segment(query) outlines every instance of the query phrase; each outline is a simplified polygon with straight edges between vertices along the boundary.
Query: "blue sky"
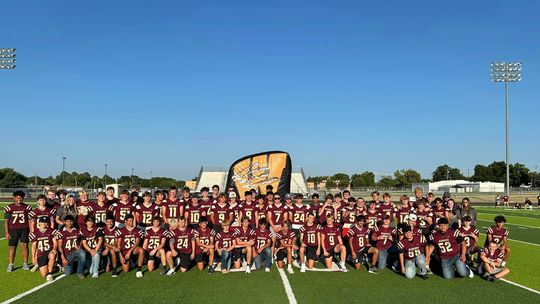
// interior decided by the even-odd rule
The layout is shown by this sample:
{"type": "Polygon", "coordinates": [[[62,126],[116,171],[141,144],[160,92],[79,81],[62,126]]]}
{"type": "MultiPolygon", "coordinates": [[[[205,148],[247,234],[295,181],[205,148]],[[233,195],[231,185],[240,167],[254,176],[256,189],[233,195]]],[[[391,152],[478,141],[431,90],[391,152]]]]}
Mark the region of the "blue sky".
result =
{"type": "Polygon", "coordinates": [[[538,130],[540,67],[539,19],[540,1],[531,1],[339,1],[12,1],[0,20],[0,47],[17,47],[18,62],[16,71],[0,71],[0,93],[2,141],[0,167],[12,167],[28,175],[56,175],[61,169],[61,156],[67,156],[66,169],[101,175],[106,162],[111,176],[134,174],[186,178],[196,176],[202,164],[230,165],[234,160],[250,153],[278,149],[290,152],[294,166],[303,166],[307,175],[324,175],[339,172],[353,173],[368,170],[384,175],[403,168],[415,168],[428,178],[435,167],[445,162],[466,172],[476,164],[504,160],[504,85],[489,82],[489,63],[494,60],[518,60],[524,63],[523,82],[510,86],[511,162],[521,162],[534,169],[540,153],[538,130]]]}

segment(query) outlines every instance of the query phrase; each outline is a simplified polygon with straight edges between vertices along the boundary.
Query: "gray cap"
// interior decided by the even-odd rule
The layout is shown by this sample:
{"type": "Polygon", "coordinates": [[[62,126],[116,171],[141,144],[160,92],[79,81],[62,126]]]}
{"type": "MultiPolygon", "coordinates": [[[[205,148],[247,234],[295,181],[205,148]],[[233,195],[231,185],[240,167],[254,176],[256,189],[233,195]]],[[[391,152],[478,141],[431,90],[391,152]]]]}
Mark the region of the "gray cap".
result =
{"type": "Polygon", "coordinates": [[[285,199],[292,199],[293,198],[291,194],[290,193],[286,193],[288,194],[285,194],[285,199]]]}

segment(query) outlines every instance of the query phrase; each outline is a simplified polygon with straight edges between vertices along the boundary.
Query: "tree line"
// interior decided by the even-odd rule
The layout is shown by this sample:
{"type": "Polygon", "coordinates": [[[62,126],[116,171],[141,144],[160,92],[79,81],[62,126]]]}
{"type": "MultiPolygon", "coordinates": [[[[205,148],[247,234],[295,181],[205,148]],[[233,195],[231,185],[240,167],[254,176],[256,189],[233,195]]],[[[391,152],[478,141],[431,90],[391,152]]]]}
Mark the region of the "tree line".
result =
{"type": "Polygon", "coordinates": [[[67,187],[98,188],[103,188],[104,185],[116,183],[131,187],[138,186],[145,188],[152,188],[156,187],[162,189],[168,188],[173,185],[179,187],[185,186],[185,181],[175,179],[168,177],[153,177],[149,179],[142,178],[136,175],[130,176],[122,176],[115,178],[108,175],[100,177],[91,174],[87,172],[80,173],[76,172],[62,172],[56,176],[51,175],[47,177],[33,176],[28,177],[16,171],[12,168],[2,168],[0,171],[0,188],[16,188],[40,185],[61,185],[67,187]]]}
{"type": "MultiPolygon", "coordinates": [[[[350,187],[354,188],[367,187],[394,188],[401,188],[410,187],[416,183],[420,183],[435,182],[445,180],[467,180],[473,182],[506,182],[506,166],[505,162],[499,161],[495,161],[488,165],[477,164],[474,169],[474,174],[469,177],[464,176],[462,172],[457,168],[452,167],[446,164],[438,166],[433,172],[430,179],[423,179],[418,171],[411,169],[396,170],[392,176],[382,176],[377,182],[375,179],[375,174],[370,171],[350,175],[343,173],[337,173],[331,176],[311,176],[307,178],[307,182],[313,182],[318,183],[326,181],[326,188],[345,188],[350,187]]],[[[522,185],[528,185],[536,187],[540,186],[540,174],[529,170],[525,165],[518,163],[509,165],[510,175],[510,185],[513,187],[518,187],[522,185]]]]}

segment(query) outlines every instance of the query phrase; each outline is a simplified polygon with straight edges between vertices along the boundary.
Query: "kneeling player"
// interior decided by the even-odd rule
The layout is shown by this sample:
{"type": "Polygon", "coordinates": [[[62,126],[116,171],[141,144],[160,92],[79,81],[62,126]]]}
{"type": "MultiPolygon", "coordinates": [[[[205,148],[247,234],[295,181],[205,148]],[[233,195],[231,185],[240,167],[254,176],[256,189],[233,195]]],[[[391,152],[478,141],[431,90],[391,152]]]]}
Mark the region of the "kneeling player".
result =
{"type": "Polygon", "coordinates": [[[307,223],[299,229],[301,244],[299,254],[301,265],[300,272],[305,272],[306,268],[306,257],[307,259],[307,268],[312,269],[316,260],[317,260],[320,254],[320,231],[322,228],[322,226],[315,223],[315,215],[313,212],[309,212],[307,218],[307,223]]]}
{"type": "Polygon", "coordinates": [[[105,221],[106,225],[103,229],[104,241],[104,249],[102,253],[102,257],[106,257],[109,259],[106,263],[106,272],[112,271],[112,277],[118,277],[117,266],[118,256],[121,247],[118,244],[118,238],[121,232],[115,225],[114,221],[114,217],[111,215],[107,217],[105,221]]]}
{"type": "Polygon", "coordinates": [[[504,266],[508,260],[511,251],[508,245],[508,238],[509,232],[504,226],[506,222],[505,216],[499,215],[494,218],[495,225],[491,227],[486,228],[486,238],[485,247],[488,247],[489,242],[493,241],[497,244],[504,256],[502,266],[504,266]]]}
{"type": "Polygon", "coordinates": [[[188,269],[195,256],[195,238],[194,240],[192,229],[186,227],[186,220],[182,215],[178,221],[178,225],[176,225],[176,220],[172,218],[170,222],[171,226],[168,235],[170,242],[171,251],[167,252],[167,260],[169,268],[167,275],[171,275],[175,273],[176,269],[173,258],[177,258],[181,273],[182,272],[186,272],[188,269]]]}
{"type": "Polygon", "coordinates": [[[242,219],[241,227],[235,230],[234,235],[236,243],[236,247],[233,252],[233,260],[235,268],[240,268],[242,260],[243,255],[247,256],[246,257],[246,273],[250,273],[251,269],[252,252],[252,248],[254,244],[253,238],[255,231],[251,227],[251,219],[247,216],[243,216],[242,219]]]}
{"type": "Polygon", "coordinates": [[[143,244],[143,248],[146,254],[147,261],[148,265],[148,271],[151,272],[155,269],[156,263],[160,263],[161,270],[160,274],[163,275],[167,272],[165,270],[166,260],[166,256],[165,252],[164,247],[166,243],[165,230],[161,228],[162,220],[160,216],[155,216],[152,220],[152,227],[145,231],[145,238],[143,244]]]}
{"type": "Polygon", "coordinates": [[[195,239],[196,245],[195,257],[195,261],[199,270],[203,270],[204,268],[205,257],[208,257],[208,269],[209,273],[213,273],[215,265],[214,264],[214,243],[215,231],[211,228],[208,227],[208,220],[206,216],[201,216],[199,219],[198,228],[194,232],[195,239]]]}
{"type": "Polygon", "coordinates": [[[426,242],[425,237],[421,234],[414,235],[411,226],[406,225],[402,229],[404,236],[401,241],[398,242],[397,246],[399,250],[399,259],[402,273],[408,278],[411,279],[416,275],[416,266],[421,270],[419,276],[424,280],[428,278],[427,273],[425,253],[425,248],[426,242]]]}
{"type": "Polygon", "coordinates": [[[495,241],[490,241],[487,247],[481,250],[480,257],[483,269],[485,272],[483,276],[485,279],[492,282],[501,278],[507,275],[510,271],[509,269],[502,265],[503,261],[504,255],[498,245],[495,241]]]}
{"type": "Polygon", "coordinates": [[[449,228],[449,222],[447,218],[440,218],[438,224],[438,228],[430,234],[430,242],[436,249],[441,261],[442,270],[444,278],[449,279],[454,278],[455,274],[455,270],[463,277],[473,278],[474,276],[473,272],[465,265],[466,259],[466,245],[459,233],[459,232],[449,228]]]}
{"type": "Polygon", "coordinates": [[[471,225],[473,219],[468,215],[462,218],[462,222],[463,224],[458,230],[461,236],[466,244],[467,248],[466,256],[468,265],[473,265],[473,255],[481,249],[477,245],[479,237],[479,230],[475,226],[471,225]]]}
{"type": "Polygon", "coordinates": [[[49,281],[53,280],[52,272],[55,265],[57,252],[56,253],[57,245],[57,241],[55,237],[57,231],[49,227],[48,226],[50,221],[48,217],[40,217],[38,220],[38,228],[32,233],[30,233],[29,238],[32,243],[32,251],[34,255],[34,259],[37,261],[40,273],[42,277],[49,281]]]}
{"type": "Polygon", "coordinates": [[[254,260],[255,268],[259,270],[262,266],[262,262],[264,258],[265,264],[265,272],[270,272],[270,268],[272,263],[272,252],[271,248],[272,244],[272,240],[271,233],[269,229],[267,229],[267,221],[263,218],[258,221],[258,227],[255,232],[254,239],[253,253],[252,255],[254,260]]]}
{"type": "Polygon", "coordinates": [[[140,246],[141,234],[142,234],[140,230],[134,226],[134,219],[133,215],[129,214],[125,218],[125,228],[120,229],[120,233],[118,238],[117,245],[120,249],[120,259],[122,266],[123,271],[126,273],[129,271],[132,255],[137,255],[137,267],[136,278],[143,278],[142,267],[144,260],[144,250],[140,246]]]}
{"type": "Polygon", "coordinates": [[[379,252],[377,248],[372,246],[369,241],[371,230],[365,226],[366,220],[364,215],[359,215],[356,219],[355,225],[349,229],[347,234],[349,241],[349,245],[351,249],[351,253],[355,269],[359,270],[361,268],[361,264],[364,264],[369,267],[368,270],[370,273],[377,274],[377,270],[375,266],[377,261],[379,252]],[[371,266],[369,266],[368,261],[368,255],[372,253],[371,266]]]}
{"type": "Polygon", "coordinates": [[[222,221],[222,231],[216,235],[216,247],[220,260],[222,273],[227,273],[230,269],[232,261],[232,253],[235,247],[234,232],[230,228],[230,224],[228,220],[222,221]]]}
{"type": "Polygon", "coordinates": [[[294,272],[292,268],[292,252],[298,249],[296,245],[296,237],[294,231],[291,230],[291,221],[287,220],[283,223],[283,227],[282,231],[278,232],[276,237],[278,242],[277,247],[276,255],[277,259],[276,258],[278,268],[283,268],[284,264],[284,259],[287,258],[287,265],[288,263],[287,271],[292,274],[294,272]]]}
{"type": "Polygon", "coordinates": [[[339,267],[341,272],[349,272],[345,265],[346,257],[346,247],[344,246],[342,241],[340,229],[334,225],[334,215],[330,213],[327,215],[326,222],[326,226],[323,227],[321,231],[321,241],[326,267],[330,269],[332,266],[333,258],[335,253],[340,253],[340,258],[339,267]]]}

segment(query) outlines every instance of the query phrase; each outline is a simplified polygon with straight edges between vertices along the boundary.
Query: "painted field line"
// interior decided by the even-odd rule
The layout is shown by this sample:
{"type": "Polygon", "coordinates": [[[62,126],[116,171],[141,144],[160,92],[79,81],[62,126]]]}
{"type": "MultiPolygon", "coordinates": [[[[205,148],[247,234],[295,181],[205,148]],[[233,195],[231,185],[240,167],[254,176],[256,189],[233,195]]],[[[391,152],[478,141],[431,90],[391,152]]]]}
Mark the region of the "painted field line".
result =
{"type": "Polygon", "coordinates": [[[5,238],[0,238],[0,241],[5,240],[5,238]]]}
{"type": "Polygon", "coordinates": [[[510,281],[506,279],[503,278],[500,280],[510,284],[521,288],[529,291],[540,295],[540,291],[530,288],[514,282],[510,281]]]}
{"type": "Polygon", "coordinates": [[[283,269],[278,268],[278,271],[279,273],[284,286],[287,297],[290,304],[297,304],[297,301],[294,294],[292,290],[292,288],[286,275],[283,269]]]}
{"type": "MultiPolygon", "coordinates": [[[[505,224],[511,226],[524,227],[534,229],[540,229],[540,227],[536,226],[532,226],[519,224],[511,223],[509,223],[505,224]]],[[[481,219],[477,219],[477,221],[490,222],[492,221],[481,219]]]]}
{"type": "Polygon", "coordinates": [[[31,289],[18,295],[7,300],[3,302],[2,303],[2,304],[6,304],[14,302],[22,298],[27,295],[39,290],[44,287],[53,283],[65,277],[65,274],[61,274],[60,276],[56,277],[53,281],[47,282],[46,282],[31,289]]]}
{"type": "MultiPolygon", "coordinates": [[[[539,246],[540,248],[540,244],[532,243],[524,241],[513,239],[508,238],[509,242],[510,241],[526,244],[528,245],[539,246]]],[[[480,233],[483,235],[485,235],[485,233],[480,233]]],[[[484,227],[482,228],[486,228],[488,227],[484,227]]]]}

